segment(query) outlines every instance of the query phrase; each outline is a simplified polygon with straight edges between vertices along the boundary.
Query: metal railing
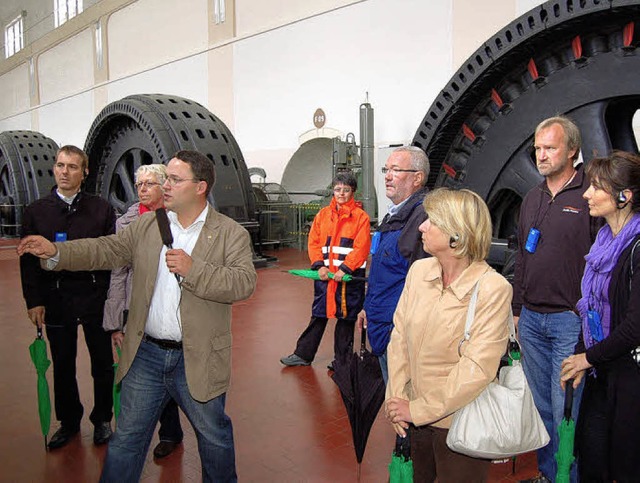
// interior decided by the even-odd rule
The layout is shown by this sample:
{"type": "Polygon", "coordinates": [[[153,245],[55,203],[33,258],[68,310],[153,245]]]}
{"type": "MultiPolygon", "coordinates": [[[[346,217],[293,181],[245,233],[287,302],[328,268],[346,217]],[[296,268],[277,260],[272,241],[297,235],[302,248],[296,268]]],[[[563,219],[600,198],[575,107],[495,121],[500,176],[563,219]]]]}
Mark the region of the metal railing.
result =
{"type": "Polygon", "coordinates": [[[13,238],[20,237],[22,223],[21,222],[24,205],[18,205],[6,203],[0,203],[0,238],[13,238]]]}
{"type": "Polygon", "coordinates": [[[309,203],[301,204],[273,201],[261,201],[256,204],[256,215],[260,224],[261,234],[259,244],[263,247],[278,245],[296,247],[300,249],[306,248],[308,234],[312,223],[315,216],[322,207],[321,203],[309,203]]]}

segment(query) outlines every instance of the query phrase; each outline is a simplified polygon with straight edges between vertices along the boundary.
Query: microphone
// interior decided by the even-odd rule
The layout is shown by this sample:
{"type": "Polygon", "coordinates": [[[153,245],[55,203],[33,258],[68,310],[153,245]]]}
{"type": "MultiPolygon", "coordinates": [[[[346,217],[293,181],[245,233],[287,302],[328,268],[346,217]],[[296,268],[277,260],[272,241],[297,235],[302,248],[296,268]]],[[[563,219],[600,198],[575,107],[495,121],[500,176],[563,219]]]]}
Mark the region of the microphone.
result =
{"type": "MultiPolygon", "coordinates": [[[[166,210],[162,208],[155,209],[156,219],[163,245],[167,246],[167,248],[172,249],[173,239],[172,233],[170,227],[170,223],[167,214],[166,210]]],[[[175,272],[174,275],[180,285],[180,276],[175,272]]]]}

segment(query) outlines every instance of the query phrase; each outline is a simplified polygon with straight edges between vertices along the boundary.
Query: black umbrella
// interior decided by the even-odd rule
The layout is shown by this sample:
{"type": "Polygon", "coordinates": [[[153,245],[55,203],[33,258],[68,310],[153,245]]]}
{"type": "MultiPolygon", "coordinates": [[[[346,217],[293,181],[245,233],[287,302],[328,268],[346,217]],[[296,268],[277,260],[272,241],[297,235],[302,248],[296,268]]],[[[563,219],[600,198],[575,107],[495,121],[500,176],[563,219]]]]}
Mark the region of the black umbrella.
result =
{"type": "Polygon", "coordinates": [[[342,359],[338,358],[334,362],[334,372],[331,376],[339,388],[348,415],[352,430],[353,440],[359,472],[370,430],[384,401],[385,395],[385,386],[378,358],[366,349],[366,331],[363,327],[361,334],[361,349],[342,359]]]}

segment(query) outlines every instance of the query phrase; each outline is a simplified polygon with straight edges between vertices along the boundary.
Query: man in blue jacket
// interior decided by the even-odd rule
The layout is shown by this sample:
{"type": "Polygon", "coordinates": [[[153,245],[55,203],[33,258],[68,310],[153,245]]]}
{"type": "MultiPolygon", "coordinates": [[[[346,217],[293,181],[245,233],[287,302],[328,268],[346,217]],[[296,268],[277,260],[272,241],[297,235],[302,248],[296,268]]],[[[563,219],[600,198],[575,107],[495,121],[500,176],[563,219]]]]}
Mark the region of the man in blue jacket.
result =
{"type": "Polygon", "coordinates": [[[406,275],[412,262],[427,256],[422,247],[421,235],[417,228],[427,218],[422,203],[427,190],[425,187],[430,169],[429,161],[424,151],[417,147],[410,146],[398,148],[392,152],[382,170],[385,177],[385,193],[390,202],[388,213],[383,219],[373,237],[371,251],[372,255],[366,296],[363,309],[358,316],[358,329],[363,325],[368,331],[368,336],[373,352],[379,358],[385,384],[388,379],[386,351],[393,325],[393,315],[404,286],[406,275]]]}

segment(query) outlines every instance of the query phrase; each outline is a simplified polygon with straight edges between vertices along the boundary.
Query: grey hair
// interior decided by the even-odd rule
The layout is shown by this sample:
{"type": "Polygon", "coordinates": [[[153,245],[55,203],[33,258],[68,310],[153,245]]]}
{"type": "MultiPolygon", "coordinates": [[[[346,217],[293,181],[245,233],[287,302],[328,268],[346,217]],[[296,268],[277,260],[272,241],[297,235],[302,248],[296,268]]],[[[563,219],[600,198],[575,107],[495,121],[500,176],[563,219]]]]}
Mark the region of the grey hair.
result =
{"type": "Polygon", "coordinates": [[[393,153],[403,152],[409,154],[412,169],[414,169],[423,172],[423,186],[426,185],[428,178],[430,170],[430,163],[428,158],[425,152],[420,148],[416,146],[404,146],[398,148],[393,151],[393,153]]]}
{"type": "Polygon", "coordinates": [[[135,175],[135,182],[137,182],[140,175],[145,174],[149,174],[154,175],[157,181],[162,185],[163,185],[167,178],[167,173],[165,164],[150,164],[148,165],[142,165],[136,170],[135,175]]]}

